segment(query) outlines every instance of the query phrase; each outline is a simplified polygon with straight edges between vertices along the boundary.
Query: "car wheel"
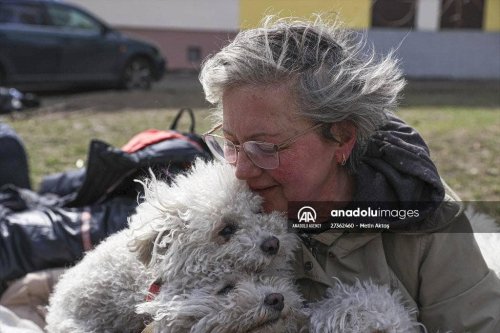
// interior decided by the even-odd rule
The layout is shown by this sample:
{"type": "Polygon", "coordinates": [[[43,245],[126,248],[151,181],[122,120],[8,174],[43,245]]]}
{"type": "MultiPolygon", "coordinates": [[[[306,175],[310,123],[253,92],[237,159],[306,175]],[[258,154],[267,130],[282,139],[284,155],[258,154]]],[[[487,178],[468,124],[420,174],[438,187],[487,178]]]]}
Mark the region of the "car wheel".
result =
{"type": "Polygon", "coordinates": [[[153,75],[151,65],[147,59],[143,58],[134,58],[125,66],[123,74],[122,82],[122,86],[127,89],[149,89],[153,80],[153,75]]]}

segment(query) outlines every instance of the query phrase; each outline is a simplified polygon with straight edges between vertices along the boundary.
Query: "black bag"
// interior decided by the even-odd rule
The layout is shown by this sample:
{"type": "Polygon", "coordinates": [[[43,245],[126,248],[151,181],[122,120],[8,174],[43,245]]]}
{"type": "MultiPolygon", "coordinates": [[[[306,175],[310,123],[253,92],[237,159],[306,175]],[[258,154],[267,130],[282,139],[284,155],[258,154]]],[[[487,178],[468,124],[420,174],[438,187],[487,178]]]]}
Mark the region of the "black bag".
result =
{"type": "Polygon", "coordinates": [[[54,193],[67,198],[65,206],[70,207],[76,207],[103,202],[111,197],[120,196],[136,197],[140,189],[134,179],[148,177],[150,169],[154,172],[157,177],[164,179],[170,179],[178,173],[188,169],[196,158],[211,159],[211,153],[199,134],[195,134],[195,119],[192,109],[180,109],[173,122],[169,131],[163,131],[167,137],[170,133],[172,137],[147,145],[136,151],[130,153],[98,140],[91,140],[86,169],[77,170],[49,176],[43,179],[39,193],[54,193]],[[191,119],[190,131],[186,133],[177,132],[178,121],[186,111],[191,119]]]}
{"type": "Polygon", "coordinates": [[[26,153],[22,142],[15,131],[7,124],[0,122],[0,186],[7,184],[11,184],[23,188],[30,188],[29,171],[26,153]]]}
{"type": "Polygon", "coordinates": [[[85,252],[91,249],[108,236],[127,227],[127,217],[134,212],[137,202],[133,198],[116,197],[104,203],[75,208],[58,207],[57,198],[45,197],[26,189],[20,189],[9,185],[3,187],[0,192],[0,268],[0,294],[7,281],[18,278],[30,272],[50,268],[69,266],[80,260],[85,252]]]}

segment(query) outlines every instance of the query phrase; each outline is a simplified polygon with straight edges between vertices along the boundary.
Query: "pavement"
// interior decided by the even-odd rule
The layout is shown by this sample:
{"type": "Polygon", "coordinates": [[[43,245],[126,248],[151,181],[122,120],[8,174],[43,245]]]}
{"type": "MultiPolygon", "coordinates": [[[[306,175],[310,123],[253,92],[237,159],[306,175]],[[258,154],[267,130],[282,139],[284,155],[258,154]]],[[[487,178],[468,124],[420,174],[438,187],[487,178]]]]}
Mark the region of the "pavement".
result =
{"type": "Polygon", "coordinates": [[[50,112],[54,111],[77,111],[81,110],[112,111],[127,109],[151,109],[174,108],[190,107],[191,108],[206,108],[211,106],[205,100],[201,84],[199,83],[197,73],[167,73],[161,81],[154,83],[150,90],[133,90],[129,91],[125,90],[109,89],[85,89],[44,93],[38,94],[42,104],[40,111],[50,112]]]}

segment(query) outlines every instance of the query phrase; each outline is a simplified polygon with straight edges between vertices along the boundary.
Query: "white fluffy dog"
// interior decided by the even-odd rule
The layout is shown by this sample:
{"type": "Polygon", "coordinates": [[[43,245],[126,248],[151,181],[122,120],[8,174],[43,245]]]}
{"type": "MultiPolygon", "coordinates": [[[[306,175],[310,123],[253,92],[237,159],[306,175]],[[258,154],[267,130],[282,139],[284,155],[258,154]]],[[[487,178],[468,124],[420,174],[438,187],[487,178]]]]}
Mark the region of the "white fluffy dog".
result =
{"type": "Polygon", "coordinates": [[[302,310],[302,300],[289,278],[258,276],[243,274],[215,274],[199,281],[189,289],[179,293],[179,286],[175,283],[171,285],[166,285],[152,302],[145,303],[139,306],[139,312],[148,312],[154,317],[155,321],[149,332],[166,333],[291,333],[306,332],[308,324],[306,315],[302,310]]]}
{"type": "Polygon", "coordinates": [[[261,214],[262,198],[249,190],[246,183],[237,179],[230,165],[198,161],[187,175],[178,176],[172,186],[154,179],[146,183],[145,202],[138,207],[137,214],[133,215],[131,227],[134,232],[133,249],[138,252],[143,262],[151,262],[157,271],[156,275],[165,283],[181,278],[186,279],[215,271],[230,272],[236,270],[253,273],[265,270],[271,273],[287,268],[299,241],[296,235],[287,232],[287,221],[280,213],[261,214]]]}
{"type": "Polygon", "coordinates": [[[338,281],[335,287],[328,289],[324,299],[310,305],[308,312],[310,316],[310,333],[404,333],[421,332],[423,325],[417,322],[412,318],[416,310],[405,307],[402,295],[398,290],[391,291],[388,286],[375,284],[371,281],[359,281],[351,286],[338,281]]]}
{"type": "Polygon", "coordinates": [[[261,198],[251,192],[245,183],[236,179],[229,165],[206,163],[199,160],[189,174],[178,176],[171,186],[154,179],[146,183],[145,200],[138,207],[136,213],[130,220],[129,228],[107,239],[86,255],[82,261],[63,275],[50,300],[47,318],[47,330],[52,333],[109,332],[136,332],[142,329],[147,316],[134,314],[135,306],[143,301],[151,282],[159,280],[163,283],[181,282],[178,288],[187,288],[201,277],[214,272],[253,272],[286,275],[287,263],[298,243],[296,235],[287,233],[285,219],[279,214],[261,214],[261,198]]]}
{"type": "Polygon", "coordinates": [[[135,305],[143,301],[147,293],[148,286],[152,279],[152,272],[145,267],[127,247],[130,237],[129,230],[124,230],[104,240],[95,250],[88,253],[79,264],[66,271],[56,285],[53,293],[50,298],[48,312],[46,319],[48,332],[58,333],[119,332],[140,332],[149,318],[145,315],[135,315],[135,305]]]}

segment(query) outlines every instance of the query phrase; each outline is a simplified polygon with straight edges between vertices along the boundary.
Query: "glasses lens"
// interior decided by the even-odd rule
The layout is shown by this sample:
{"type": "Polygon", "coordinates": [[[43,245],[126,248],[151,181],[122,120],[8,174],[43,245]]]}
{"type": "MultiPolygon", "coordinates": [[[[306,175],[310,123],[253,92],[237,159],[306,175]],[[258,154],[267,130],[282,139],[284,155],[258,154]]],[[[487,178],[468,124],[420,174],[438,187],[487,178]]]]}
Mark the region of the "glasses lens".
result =
{"type": "Polygon", "coordinates": [[[243,144],[243,148],[248,157],[251,159],[254,164],[261,168],[266,169],[276,169],[279,165],[279,159],[277,146],[274,144],[262,142],[248,141],[243,144]]]}
{"type": "Polygon", "coordinates": [[[218,159],[222,161],[226,161],[230,163],[236,162],[237,154],[235,146],[229,141],[221,137],[213,135],[204,135],[204,139],[207,145],[214,156],[218,159]]]}

